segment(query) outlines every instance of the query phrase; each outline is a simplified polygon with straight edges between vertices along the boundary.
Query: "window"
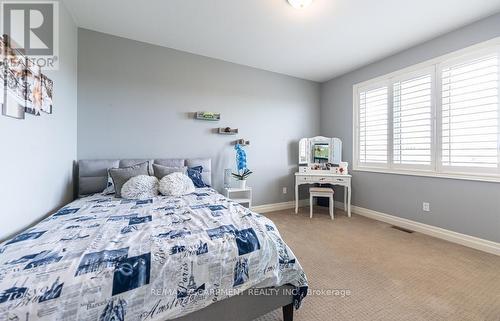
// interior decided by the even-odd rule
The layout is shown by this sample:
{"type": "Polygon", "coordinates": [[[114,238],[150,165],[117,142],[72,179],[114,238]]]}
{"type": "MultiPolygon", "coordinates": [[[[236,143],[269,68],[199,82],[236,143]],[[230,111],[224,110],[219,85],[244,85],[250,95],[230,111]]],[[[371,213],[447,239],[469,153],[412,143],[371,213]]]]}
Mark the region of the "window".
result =
{"type": "Polygon", "coordinates": [[[427,73],[421,76],[413,77],[408,79],[395,82],[393,88],[393,163],[403,165],[418,165],[422,167],[427,167],[431,165],[432,159],[431,151],[432,139],[432,75],[427,73]]]}
{"type": "Polygon", "coordinates": [[[446,67],[442,71],[442,167],[498,168],[499,98],[499,56],[494,54],[446,67]]]}
{"type": "Polygon", "coordinates": [[[388,144],[387,145],[388,132],[388,87],[380,87],[374,89],[368,90],[360,93],[360,132],[359,136],[360,140],[360,162],[364,164],[387,164],[388,144]]]}
{"type": "Polygon", "coordinates": [[[369,81],[354,86],[354,169],[418,175],[435,176],[500,181],[500,37],[491,41],[454,53],[369,81]]]}

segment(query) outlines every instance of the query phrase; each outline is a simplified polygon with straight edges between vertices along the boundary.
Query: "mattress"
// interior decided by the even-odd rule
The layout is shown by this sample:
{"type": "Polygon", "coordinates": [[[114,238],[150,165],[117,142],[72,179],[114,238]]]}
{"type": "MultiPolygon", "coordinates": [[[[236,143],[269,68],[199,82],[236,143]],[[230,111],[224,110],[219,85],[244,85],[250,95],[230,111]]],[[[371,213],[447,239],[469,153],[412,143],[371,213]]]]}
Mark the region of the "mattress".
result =
{"type": "Polygon", "coordinates": [[[35,226],[0,244],[0,320],[166,320],[183,316],[252,288],[267,288],[289,284],[293,286],[296,307],[307,292],[307,282],[305,274],[293,253],[283,240],[272,221],[226,198],[211,188],[203,188],[183,197],[167,197],[161,196],[146,200],[128,200],[95,194],[72,202],[35,226]]]}

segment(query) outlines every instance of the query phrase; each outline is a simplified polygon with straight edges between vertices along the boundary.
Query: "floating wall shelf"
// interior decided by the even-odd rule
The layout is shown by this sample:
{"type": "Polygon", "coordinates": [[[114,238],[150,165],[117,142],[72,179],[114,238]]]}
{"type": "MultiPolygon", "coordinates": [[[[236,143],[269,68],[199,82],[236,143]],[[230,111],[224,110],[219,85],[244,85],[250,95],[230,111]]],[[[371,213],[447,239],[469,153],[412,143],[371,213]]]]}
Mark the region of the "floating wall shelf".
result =
{"type": "Polygon", "coordinates": [[[218,133],[220,134],[227,135],[234,135],[238,134],[238,128],[232,128],[228,127],[222,128],[222,127],[218,129],[218,133]]]}
{"type": "Polygon", "coordinates": [[[195,119],[201,120],[212,121],[218,121],[221,119],[221,115],[220,113],[210,112],[205,112],[201,111],[195,113],[195,119]]]}
{"type": "Polygon", "coordinates": [[[243,146],[245,146],[250,145],[250,141],[243,139],[239,139],[235,141],[233,141],[233,145],[239,144],[243,146]]]}

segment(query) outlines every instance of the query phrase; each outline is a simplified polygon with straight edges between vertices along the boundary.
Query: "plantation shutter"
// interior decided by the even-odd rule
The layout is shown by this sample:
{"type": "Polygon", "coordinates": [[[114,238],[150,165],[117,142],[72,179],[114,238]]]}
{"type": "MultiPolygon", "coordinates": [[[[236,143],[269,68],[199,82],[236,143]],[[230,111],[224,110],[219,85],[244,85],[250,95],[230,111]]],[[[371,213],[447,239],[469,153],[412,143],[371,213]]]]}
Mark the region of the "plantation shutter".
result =
{"type": "Polygon", "coordinates": [[[442,100],[442,153],[441,166],[449,168],[457,168],[461,167],[467,171],[484,170],[498,168],[499,138],[499,54],[495,53],[442,68],[442,86],[441,90],[442,100]]]}
{"type": "Polygon", "coordinates": [[[359,163],[366,164],[372,164],[376,165],[387,164],[388,156],[388,89],[387,85],[373,89],[359,92],[359,163]]]}
{"type": "Polygon", "coordinates": [[[432,114],[433,110],[432,105],[432,76],[430,72],[425,74],[417,76],[404,80],[393,83],[393,164],[398,165],[425,166],[430,168],[432,161],[432,132],[433,128],[432,121],[432,114]]]}

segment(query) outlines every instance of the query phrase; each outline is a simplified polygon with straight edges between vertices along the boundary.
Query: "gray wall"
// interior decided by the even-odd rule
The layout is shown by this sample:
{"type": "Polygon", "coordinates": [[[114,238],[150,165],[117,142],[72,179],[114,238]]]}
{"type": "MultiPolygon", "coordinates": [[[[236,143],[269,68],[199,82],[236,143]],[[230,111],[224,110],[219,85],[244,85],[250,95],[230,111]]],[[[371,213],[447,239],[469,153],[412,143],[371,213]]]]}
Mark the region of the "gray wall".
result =
{"type": "MultiPolygon", "coordinates": [[[[498,242],[500,242],[500,183],[493,183],[459,180],[361,172],[353,172],[353,204],[374,210],[498,242]],[[422,201],[430,201],[431,214],[422,212],[422,201]]],[[[352,126],[352,90],[354,84],[463,48],[492,38],[500,36],[500,14],[497,14],[387,58],[322,84],[321,97],[321,121],[320,126],[322,135],[340,137],[343,141],[343,158],[352,164],[353,131],[352,126]]]]}
{"type": "Polygon", "coordinates": [[[222,187],[223,168],[235,168],[234,149],[229,143],[238,138],[250,139],[251,144],[247,149],[249,167],[254,171],[248,183],[254,190],[254,205],[288,201],[293,199],[293,174],[296,170],[298,148],[297,143],[301,137],[313,136],[319,133],[319,84],[286,76],[122,38],[79,28],[78,83],[78,159],[105,158],[211,157],[213,161],[215,187],[222,187]],[[221,112],[223,117],[220,122],[197,121],[188,113],[203,110],[221,112]],[[212,132],[215,127],[238,127],[241,133],[236,136],[217,135],[212,132]],[[282,187],[288,187],[288,194],[282,194],[282,187]]]}
{"type": "Polygon", "coordinates": [[[0,116],[0,149],[2,153],[0,159],[0,215],[1,219],[0,230],[0,240],[20,230],[37,221],[50,212],[71,200],[73,188],[72,183],[72,174],[73,162],[76,158],[77,92],[77,29],[70,15],[61,3],[60,8],[60,67],[58,71],[47,71],[46,73],[54,82],[54,111],[52,115],[44,115],[37,117],[26,115],[26,120],[19,120],[0,116]]]}

